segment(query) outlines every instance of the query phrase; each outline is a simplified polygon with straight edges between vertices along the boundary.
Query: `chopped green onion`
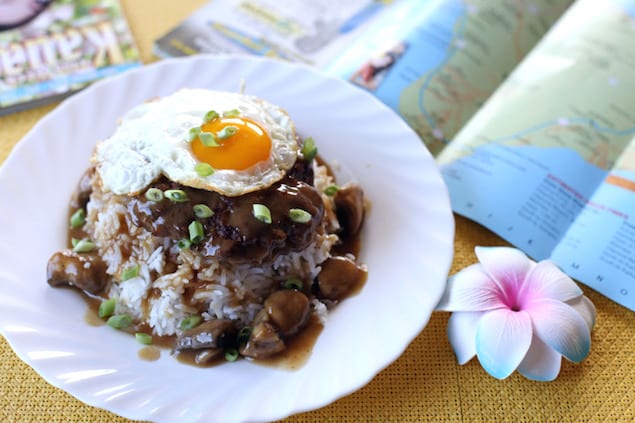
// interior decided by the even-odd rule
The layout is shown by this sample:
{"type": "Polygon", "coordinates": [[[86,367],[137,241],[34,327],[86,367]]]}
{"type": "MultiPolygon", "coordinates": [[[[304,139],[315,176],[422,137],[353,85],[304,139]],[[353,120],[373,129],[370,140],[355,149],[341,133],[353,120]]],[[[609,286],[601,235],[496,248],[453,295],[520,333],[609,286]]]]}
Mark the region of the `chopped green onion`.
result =
{"type": "Polygon", "coordinates": [[[235,349],[234,348],[230,348],[226,350],[225,351],[225,359],[230,362],[233,362],[237,360],[239,356],[239,352],[235,349]]]}
{"type": "Polygon", "coordinates": [[[318,151],[313,138],[309,137],[304,140],[303,148],[302,146],[301,152],[306,162],[307,161],[312,161],[315,157],[317,155],[317,151],[318,151]]]}
{"type": "Polygon", "coordinates": [[[238,130],[239,129],[235,126],[226,126],[220,131],[216,132],[216,137],[219,139],[224,140],[234,135],[238,130]]]}
{"type": "Polygon", "coordinates": [[[122,282],[136,277],[138,276],[140,268],[140,267],[137,263],[137,265],[129,267],[123,270],[121,277],[122,282]]]}
{"type": "Polygon", "coordinates": [[[189,239],[192,244],[196,244],[198,243],[203,239],[204,233],[203,227],[201,223],[197,221],[192,221],[188,227],[189,233],[189,239]]]}
{"type": "Polygon", "coordinates": [[[260,204],[253,204],[252,208],[253,216],[260,221],[267,224],[271,224],[272,223],[271,214],[269,209],[267,206],[260,204]]]}
{"type": "Polygon", "coordinates": [[[303,288],[303,283],[300,279],[296,278],[288,278],[283,284],[283,288],[288,289],[293,289],[302,290],[303,288]]]}
{"type": "Polygon", "coordinates": [[[191,142],[199,136],[201,132],[201,128],[199,127],[192,127],[188,132],[188,142],[191,142]]]}
{"type": "Polygon", "coordinates": [[[337,185],[330,185],[324,189],[324,193],[328,196],[332,196],[336,194],[339,189],[339,186],[337,185]]]}
{"type": "Polygon", "coordinates": [[[70,218],[70,226],[74,229],[80,227],[85,223],[86,214],[85,209],[81,208],[76,211],[73,214],[70,218]]]}
{"type": "Polygon", "coordinates": [[[212,110],[210,110],[205,114],[203,119],[205,123],[215,120],[219,117],[219,115],[216,111],[212,110]]]}
{"type": "Polygon", "coordinates": [[[146,333],[144,333],[138,332],[140,333],[135,333],[135,337],[138,342],[145,345],[151,345],[152,343],[152,336],[146,333]]]}
{"type": "Polygon", "coordinates": [[[171,190],[166,190],[164,193],[165,197],[174,202],[183,202],[188,201],[188,199],[187,195],[184,190],[173,189],[171,190]]]}
{"type": "Polygon", "coordinates": [[[87,239],[78,240],[74,238],[71,240],[73,247],[73,251],[79,253],[86,253],[92,251],[96,248],[96,244],[91,241],[87,239]]]}
{"type": "Polygon", "coordinates": [[[216,137],[213,133],[209,132],[201,132],[199,136],[199,138],[202,144],[206,147],[218,147],[221,145],[216,141],[216,137]]]}
{"type": "Polygon", "coordinates": [[[163,192],[159,189],[154,187],[148,189],[145,194],[145,198],[149,200],[149,201],[158,202],[162,200],[163,200],[164,196],[163,192]]]}
{"type": "Polygon", "coordinates": [[[306,223],[310,221],[312,217],[312,215],[308,212],[302,209],[294,208],[293,208],[289,210],[289,216],[292,221],[298,223],[306,223]]]}
{"type": "Polygon", "coordinates": [[[188,239],[182,238],[184,239],[180,239],[177,243],[177,245],[180,250],[189,249],[191,245],[191,243],[189,239],[188,239]]]}
{"type": "Polygon", "coordinates": [[[191,329],[199,325],[202,319],[200,315],[192,315],[183,319],[180,324],[180,329],[185,330],[191,329]]]}
{"type": "Polygon", "coordinates": [[[238,332],[236,340],[239,345],[243,345],[246,344],[251,334],[252,330],[249,326],[245,326],[238,332]]]}
{"type": "Polygon", "coordinates": [[[194,215],[195,214],[197,218],[208,218],[214,215],[214,213],[207,205],[203,204],[197,204],[193,206],[194,215]]]}
{"type": "Polygon", "coordinates": [[[233,109],[228,111],[223,112],[223,117],[236,117],[240,115],[241,111],[237,109],[233,109]]]}
{"type": "Polygon", "coordinates": [[[105,301],[102,301],[99,306],[98,311],[98,316],[103,319],[109,317],[114,313],[116,304],[116,299],[112,298],[105,301]]]}
{"type": "Polygon", "coordinates": [[[200,162],[195,165],[195,170],[199,176],[204,177],[212,175],[215,171],[213,167],[209,164],[204,162],[200,162]]]}
{"type": "Polygon", "coordinates": [[[119,315],[114,315],[110,317],[107,321],[107,325],[115,329],[124,329],[128,327],[132,324],[132,320],[131,316],[124,314],[119,315]]]}

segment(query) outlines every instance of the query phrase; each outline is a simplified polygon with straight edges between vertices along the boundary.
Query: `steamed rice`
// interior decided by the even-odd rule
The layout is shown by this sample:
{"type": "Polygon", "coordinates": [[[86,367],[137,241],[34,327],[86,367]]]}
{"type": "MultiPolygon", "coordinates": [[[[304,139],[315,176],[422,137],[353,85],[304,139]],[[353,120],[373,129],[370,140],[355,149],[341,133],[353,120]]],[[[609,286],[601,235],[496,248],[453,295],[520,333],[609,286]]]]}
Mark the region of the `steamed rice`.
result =
{"type": "MultiPolygon", "coordinates": [[[[320,271],[320,264],[330,257],[331,247],[340,240],[334,233],[339,227],[331,197],[322,194],[325,207],[324,219],[315,240],[304,250],[279,256],[272,261],[256,266],[250,264],[232,265],[220,261],[209,250],[205,256],[195,250],[178,248],[172,238],[154,236],[146,230],[131,224],[126,205],[129,197],[116,195],[102,190],[99,178],[96,172],[92,181],[93,192],[87,205],[87,214],[85,230],[98,247],[99,253],[107,267],[106,271],[114,280],[107,293],[108,298],[117,298],[116,313],[129,315],[139,322],[145,322],[155,335],[173,335],[178,332],[181,321],[188,316],[199,313],[198,309],[190,306],[184,302],[184,294],[190,283],[196,283],[197,287],[192,294],[193,299],[205,304],[204,318],[232,319],[247,325],[263,307],[262,302],[285,279],[293,277],[312,281],[320,271]],[[120,276],[124,270],[136,266],[140,269],[136,277],[121,282],[120,276]],[[176,257],[177,269],[166,267],[168,256],[176,257]]],[[[314,165],[315,178],[314,184],[318,192],[324,192],[325,188],[335,182],[324,166],[314,165]]],[[[312,311],[321,319],[325,319],[326,307],[317,300],[312,300],[312,311]]]]}

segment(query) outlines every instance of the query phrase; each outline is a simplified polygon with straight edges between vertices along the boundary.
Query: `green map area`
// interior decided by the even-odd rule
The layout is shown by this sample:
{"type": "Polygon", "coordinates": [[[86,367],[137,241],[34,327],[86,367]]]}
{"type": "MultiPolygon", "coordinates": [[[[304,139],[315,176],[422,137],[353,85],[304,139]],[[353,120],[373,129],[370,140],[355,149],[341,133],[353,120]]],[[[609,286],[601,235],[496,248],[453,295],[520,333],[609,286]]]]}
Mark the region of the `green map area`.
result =
{"type": "Polygon", "coordinates": [[[587,162],[606,170],[635,172],[635,71],[635,18],[611,2],[602,3],[602,7],[592,7],[592,2],[587,2],[588,7],[573,8],[512,74],[484,107],[445,150],[439,158],[441,162],[448,163],[471,152],[480,145],[493,142],[511,146],[526,145],[541,147],[566,147],[575,151],[587,162]]]}
{"type": "Polygon", "coordinates": [[[484,0],[465,2],[465,10],[454,25],[451,43],[447,47],[446,59],[437,67],[425,73],[402,91],[399,101],[399,112],[421,137],[433,154],[437,154],[455,135],[541,38],[570,4],[572,0],[541,0],[504,2],[484,0]]]}

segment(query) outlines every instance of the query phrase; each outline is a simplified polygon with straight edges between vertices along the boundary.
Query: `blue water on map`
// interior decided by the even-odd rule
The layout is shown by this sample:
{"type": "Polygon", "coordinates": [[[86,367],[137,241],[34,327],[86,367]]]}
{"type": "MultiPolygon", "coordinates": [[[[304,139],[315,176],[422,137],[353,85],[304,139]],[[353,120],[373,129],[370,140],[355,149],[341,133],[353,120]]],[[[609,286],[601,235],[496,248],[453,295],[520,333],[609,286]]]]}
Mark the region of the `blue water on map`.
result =
{"type": "MultiPolygon", "coordinates": [[[[343,57],[326,68],[326,72],[348,80],[372,57],[400,45],[406,48],[399,54],[394,64],[377,78],[377,87],[365,87],[383,102],[398,112],[399,96],[404,89],[423,75],[443,65],[455,50],[453,43],[459,38],[466,11],[463,1],[457,0],[405,0],[388,10],[367,32],[373,35],[363,37],[349,48],[343,57]],[[401,22],[396,26],[394,22],[401,22]]],[[[420,110],[426,118],[431,118],[425,110],[420,110]]]]}

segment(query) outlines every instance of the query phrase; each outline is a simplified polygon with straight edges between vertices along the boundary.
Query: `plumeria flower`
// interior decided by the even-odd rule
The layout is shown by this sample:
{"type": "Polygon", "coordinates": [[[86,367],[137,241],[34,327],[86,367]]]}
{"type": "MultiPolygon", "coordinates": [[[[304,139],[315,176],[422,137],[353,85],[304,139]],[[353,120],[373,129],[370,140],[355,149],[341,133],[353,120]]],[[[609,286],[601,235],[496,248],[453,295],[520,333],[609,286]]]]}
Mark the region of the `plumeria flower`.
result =
{"type": "Polygon", "coordinates": [[[534,262],[518,249],[506,247],[475,247],[479,263],[468,266],[450,278],[437,310],[453,312],[448,322],[448,337],[460,364],[465,364],[476,355],[484,369],[493,376],[500,379],[506,378],[516,370],[529,379],[540,381],[550,381],[556,378],[560,370],[562,356],[573,362],[579,363],[589,354],[591,341],[590,333],[595,323],[595,307],[578,286],[550,260],[534,262]]]}

